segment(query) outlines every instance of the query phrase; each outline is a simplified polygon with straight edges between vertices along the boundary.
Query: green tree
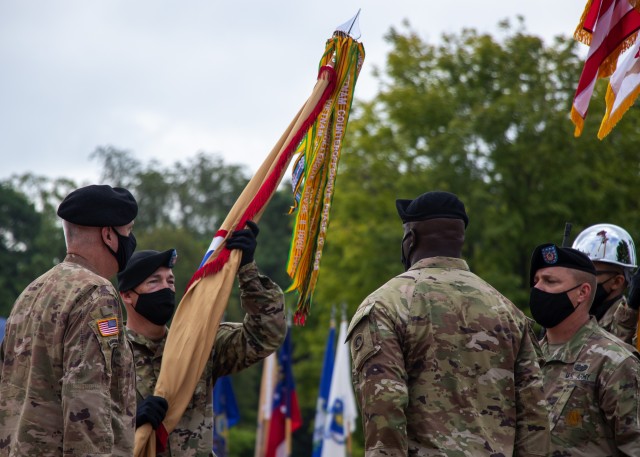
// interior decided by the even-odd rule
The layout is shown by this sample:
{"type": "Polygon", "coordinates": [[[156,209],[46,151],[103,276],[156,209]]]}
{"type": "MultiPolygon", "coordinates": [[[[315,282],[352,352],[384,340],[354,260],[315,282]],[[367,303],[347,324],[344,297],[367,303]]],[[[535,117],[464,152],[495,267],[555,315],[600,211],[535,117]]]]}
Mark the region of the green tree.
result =
{"type": "Polygon", "coordinates": [[[51,218],[44,213],[37,211],[34,204],[23,194],[17,190],[9,182],[1,182],[0,187],[0,316],[7,316],[17,297],[28,284],[50,268],[64,257],[64,242],[61,229],[55,226],[51,218]]]}
{"type": "Polygon", "coordinates": [[[330,231],[317,297],[321,301],[347,301],[354,307],[364,296],[400,270],[399,247],[402,230],[394,207],[395,198],[412,198],[427,190],[440,189],[455,192],[465,201],[470,218],[464,255],[474,270],[519,304],[524,306],[528,292],[528,262],[533,246],[548,240],[560,242],[565,221],[572,221],[577,229],[606,219],[634,230],[637,202],[630,190],[638,177],[638,149],[631,146],[638,134],[621,125],[603,143],[594,138],[602,107],[603,84],[597,88],[583,137],[575,139],[568,114],[583,61],[573,40],[558,37],[551,46],[504,20],[500,25],[501,40],[471,29],[443,36],[440,45],[427,44],[406,24],[404,33],[392,28],[387,37],[391,45],[379,94],[370,102],[360,103],[354,120],[349,127],[348,142],[340,170],[330,231]]]}
{"type": "Polygon", "coordinates": [[[208,239],[221,223],[242,190],[248,181],[247,173],[244,167],[237,165],[225,164],[222,158],[216,155],[201,153],[183,162],[179,161],[170,166],[164,166],[155,161],[143,164],[128,151],[109,146],[97,148],[90,156],[102,164],[101,181],[116,186],[125,187],[133,193],[139,205],[139,214],[136,220],[136,233],[149,232],[159,228],[174,227],[183,229],[202,240],[208,239]]]}
{"type": "Polygon", "coordinates": [[[574,233],[592,223],[607,221],[626,227],[637,240],[638,203],[632,190],[639,174],[638,134],[633,130],[636,112],[630,112],[605,142],[595,138],[603,107],[604,82],[598,83],[582,138],[575,138],[568,115],[583,61],[573,39],[558,37],[550,45],[526,31],[520,19],[515,26],[509,21],[501,21],[497,37],[470,29],[442,36],[439,44],[429,44],[406,22],[401,30],[392,28],[386,37],[391,47],[384,69],[375,69],[381,89],[371,101],[357,103],[348,130],[334,198],[331,223],[312,311],[305,332],[300,332],[299,355],[303,359],[295,371],[305,394],[302,407],[312,409],[315,398],[319,367],[331,305],[347,302],[350,317],[366,295],[403,270],[400,261],[401,224],[395,208],[395,198],[413,198],[428,190],[445,190],[457,193],[466,204],[470,219],[464,255],[473,270],[526,311],[529,291],[528,270],[530,255],[536,245],[550,240],[560,244],[565,221],[574,223],[574,233]]]}

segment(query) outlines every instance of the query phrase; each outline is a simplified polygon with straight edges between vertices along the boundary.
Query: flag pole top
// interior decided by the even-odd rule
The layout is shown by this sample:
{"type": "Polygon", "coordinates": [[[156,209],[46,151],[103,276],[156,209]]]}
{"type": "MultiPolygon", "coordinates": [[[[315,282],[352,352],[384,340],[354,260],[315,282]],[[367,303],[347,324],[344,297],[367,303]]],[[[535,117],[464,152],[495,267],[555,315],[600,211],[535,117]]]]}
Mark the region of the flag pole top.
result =
{"type": "Polygon", "coordinates": [[[349,36],[355,40],[357,40],[361,37],[361,33],[359,25],[359,16],[362,9],[358,9],[357,13],[350,19],[346,22],[338,26],[335,31],[339,33],[343,33],[349,36]]]}
{"type": "Polygon", "coordinates": [[[343,302],[341,306],[342,306],[341,315],[341,319],[344,321],[348,320],[347,319],[347,306],[346,302],[343,302]]]}

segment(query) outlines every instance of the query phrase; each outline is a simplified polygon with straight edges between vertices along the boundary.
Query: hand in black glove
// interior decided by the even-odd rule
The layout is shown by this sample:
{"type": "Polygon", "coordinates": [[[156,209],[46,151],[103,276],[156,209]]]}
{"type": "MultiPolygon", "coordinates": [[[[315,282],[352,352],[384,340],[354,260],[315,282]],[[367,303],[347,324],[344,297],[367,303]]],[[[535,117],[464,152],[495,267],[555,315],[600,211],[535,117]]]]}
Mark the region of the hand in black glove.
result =
{"type": "Polygon", "coordinates": [[[226,247],[229,249],[238,249],[242,250],[242,256],[240,264],[241,267],[253,261],[254,259],[254,255],[257,245],[256,238],[259,232],[258,226],[252,221],[247,221],[246,225],[250,228],[236,231],[235,230],[226,243],[226,247]]]}
{"type": "Polygon", "coordinates": [[[628,306],[633,309],[637,310],[640,309],[640,268],[639,268],[632,277],[630,281],[630,286],[629,284],[630,290],[628,300],[628,306]]]}
{"type": "Polygon", "coordinates": [[[136,416],[136,428],[137,428],[146,423],[150,423],[154,430],[157,429],[165,417],[168,407],[168,403],[164,397],[150,395],[143,400],[137,407],[136,416]]]}

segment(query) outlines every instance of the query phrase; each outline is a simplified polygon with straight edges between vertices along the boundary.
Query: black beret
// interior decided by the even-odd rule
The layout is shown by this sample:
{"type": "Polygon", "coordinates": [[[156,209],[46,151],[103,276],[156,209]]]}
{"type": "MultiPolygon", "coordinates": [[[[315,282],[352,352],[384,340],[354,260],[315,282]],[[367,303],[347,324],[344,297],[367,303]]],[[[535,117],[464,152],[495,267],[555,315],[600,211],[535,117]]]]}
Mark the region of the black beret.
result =
{"type": "Polygon", "coordinates": [[[566,247],[559,247],[552,243],[547,243],[539,246],[534,249],[531,260],[530,277],[530,284],[532,288],[534,284],[533,281],[535,274],[539,269],[549,267],[562,267],[584,271],[596,275],[596,270],[594,265],[587,255],[575,249],[566,247]]]}
{"type": "Polygon", "coordinates": [[[403,223],[421,221],[438,218],[460,219],[464,221],[466,229],[468,222],[468,217],[466,213],[464,204],[455,194],[442,191],[431,191],[423,194],[413,200],[401,199],[396,199],[396,207],[399,215],[403,223]]]}
{"type": "Polygon", "coordinates": [[[138,205],[132,194],[127,189],[105,185],[90,185],[72,191],[60,204],[57,211],[58,216],[64,220],[78,225],[95,227],[122,226],[128,224],[134,220],[138,211],[138,205]]]}
{"type": "Polygon", "coordinates": [[[131,290],[140,284],[155,272],[158,268],[163,267],[173,268],[177,257],[177,252],[174,248],[163,252],[152,250],[137,251],[133,254],[125,269],[117,275],[119,291],[124,292],[131,290]]]}

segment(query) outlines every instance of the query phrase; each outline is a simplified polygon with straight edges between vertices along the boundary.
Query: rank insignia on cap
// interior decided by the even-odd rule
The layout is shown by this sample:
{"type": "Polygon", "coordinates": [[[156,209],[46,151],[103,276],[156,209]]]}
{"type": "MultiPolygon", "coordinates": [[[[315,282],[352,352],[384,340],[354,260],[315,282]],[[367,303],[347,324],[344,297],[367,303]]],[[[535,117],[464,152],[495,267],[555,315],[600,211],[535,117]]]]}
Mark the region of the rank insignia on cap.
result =
{"type": "Polygon", "coordinates": [[[118,322],[116,317],[112,317],[110,318],[96,320],[101,336],[105,337],[110,336],[117,335],[119,332],[118,326],[118,322]]]}
{"type": "Polygon", "coordinates": [[[555,245],[551,245],[542,249],[541,252],[544,262],[548,264],[555,264],[558,260],[558,254],[555,245]]]}

